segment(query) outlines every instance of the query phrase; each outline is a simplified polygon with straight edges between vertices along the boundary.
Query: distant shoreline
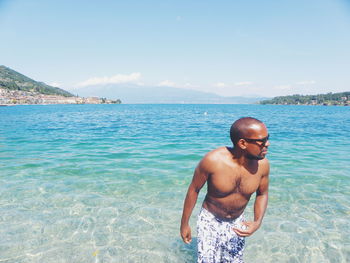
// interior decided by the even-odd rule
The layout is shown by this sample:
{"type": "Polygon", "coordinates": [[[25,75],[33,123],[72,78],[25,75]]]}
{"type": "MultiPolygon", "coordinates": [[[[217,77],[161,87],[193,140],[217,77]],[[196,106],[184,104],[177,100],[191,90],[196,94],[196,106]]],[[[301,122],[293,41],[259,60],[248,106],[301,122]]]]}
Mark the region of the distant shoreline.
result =
{"type": "MultiPolygon", "coordinates": [[[[224,103],[175,103],[123,103],[123,105],[259,105],[263,106],[265,105],[286,106],[340,106],[344,107],[350,106],[350,105],[331,105],[333,104],[326,105],[318,104],[314,105],[308,104],[262,104],[256,103],[246,104],[234,103],[236,104],[228,103],[226,104],[224,103]]],[[[16,104],[0,104],[0,107],[15,106],[28,106],[43,105],[41,106],[50,105],[97,105],[116,104],[122,104],[120,103],[35,103],[31,104],[27,103],[23,103],[23,104],[18,103],[16,104]]]]}
{"type": "Polygon", "coordinates": [[[269,104],[270,103],[266,103],[262,104],[259,105],[272,105],[289,106],[343,106],[347,107],[345,106],[350,106],[349,104],[277,104],[273,103],[269,104]]]}
{"type": "Polygon", "coordinates": [[[83,98],[85,97],[72,96],[52,95],[44,94],[32,91],[8,90],[9,89],[0,88],[0,105],[37,105],[60,104],[121,104],[121,100],[110,100],[105,98],[91,97],[83,98]]]}
{"type": "Polygon", "coordinates": [[[331,92],[326,94],[308,95],[300,95],[298,94],[286,96],[280,96],[267,100],[260,101],[260,104],[279,105],[309,105],[313,106],[317,105],[324,106],[350,106],[350,92],[346,92],[332,93],[331,92]]]}

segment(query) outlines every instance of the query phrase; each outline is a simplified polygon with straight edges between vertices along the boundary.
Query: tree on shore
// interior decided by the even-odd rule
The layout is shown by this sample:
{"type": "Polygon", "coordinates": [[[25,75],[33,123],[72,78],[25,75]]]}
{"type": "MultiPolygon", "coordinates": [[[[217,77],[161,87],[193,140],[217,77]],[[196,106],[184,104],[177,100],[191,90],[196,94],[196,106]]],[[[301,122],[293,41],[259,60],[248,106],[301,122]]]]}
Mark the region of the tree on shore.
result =
{"type": "Polygon", "coordinates": [[[271,104],[294,105],[348,105],[350,100],[350,92],[333,93],[331,92],[326,94],[308,95],[301,95],[297,94],[288,96],[282,96],[274,97],[273,99],[269,100],[264,100],[259,103],[262,104],[271,104]]]}

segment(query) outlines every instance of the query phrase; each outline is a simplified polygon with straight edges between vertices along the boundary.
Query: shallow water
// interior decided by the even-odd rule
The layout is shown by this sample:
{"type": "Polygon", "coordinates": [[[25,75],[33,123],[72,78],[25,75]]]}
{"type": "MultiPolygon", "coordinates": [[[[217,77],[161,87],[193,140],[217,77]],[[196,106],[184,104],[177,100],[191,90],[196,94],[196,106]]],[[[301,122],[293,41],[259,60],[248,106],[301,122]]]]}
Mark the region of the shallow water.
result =
{"type": "MultiPolygon", "coordinates": [[[[349,147],[350,107],[234,105],[48,105],[41,106],[0,107],[0,262],[56,262],[194,262],[196,258],[195,237],[195,225],[200,203],[196,207],[191,220],[194,238],[190,246],[183,244],[179,236],[179,229],[183,200],[195,166],[206,152],[217,147],[230,144],[229,129],[232,122],[241,116],[255,116],[267,124],[271,136],[269,158],[271,165],[269,206],[260,230],[247,240],[245,262],[350,262],[350,176],[349,147]]],[[[252,201],[247,211],[248,218],[252,216],[252,201]]],[[[205,187],[200,194],[199,202],[203,200],[205,187]]]]}

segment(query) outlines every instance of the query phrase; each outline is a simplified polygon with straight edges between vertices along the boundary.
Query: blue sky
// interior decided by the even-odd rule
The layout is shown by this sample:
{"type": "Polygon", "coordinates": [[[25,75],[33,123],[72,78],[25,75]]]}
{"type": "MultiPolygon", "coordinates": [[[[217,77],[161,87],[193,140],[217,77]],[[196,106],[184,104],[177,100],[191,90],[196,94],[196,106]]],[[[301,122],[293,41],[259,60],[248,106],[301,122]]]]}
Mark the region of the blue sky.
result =
{"type": "Polygon", "coordinates": [[[169,86],[213,92],[226,96],[272,96],[294,94],[310,94],[345,91],[350,91],[350,1],[343,0],[237,1],[184,1],[180,0],[174,1],[94,1],[0,0],[0,63],[24,74],[34,79],[58,86],[68,90],[78,91],[91,84],[121,84],[125,83],[143,86],[169,86]]]}

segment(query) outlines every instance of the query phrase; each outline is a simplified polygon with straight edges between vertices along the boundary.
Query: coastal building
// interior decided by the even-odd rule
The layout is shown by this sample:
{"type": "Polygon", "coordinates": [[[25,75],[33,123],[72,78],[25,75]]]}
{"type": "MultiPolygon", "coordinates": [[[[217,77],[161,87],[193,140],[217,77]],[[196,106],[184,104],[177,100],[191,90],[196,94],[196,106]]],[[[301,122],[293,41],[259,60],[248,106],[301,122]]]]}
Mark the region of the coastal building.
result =
{"type": "Polygon", "coordinates": [[[88,104],[99,104],[101,103],[101,99],[97,97],[87,97],[89,98],[85,98],[85,103],[88,104]]]}

